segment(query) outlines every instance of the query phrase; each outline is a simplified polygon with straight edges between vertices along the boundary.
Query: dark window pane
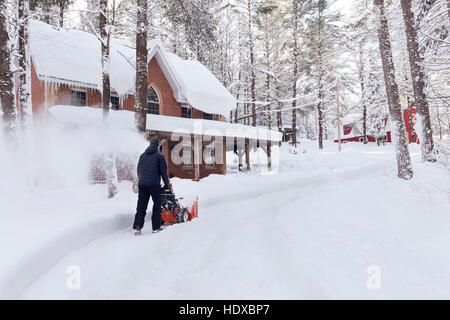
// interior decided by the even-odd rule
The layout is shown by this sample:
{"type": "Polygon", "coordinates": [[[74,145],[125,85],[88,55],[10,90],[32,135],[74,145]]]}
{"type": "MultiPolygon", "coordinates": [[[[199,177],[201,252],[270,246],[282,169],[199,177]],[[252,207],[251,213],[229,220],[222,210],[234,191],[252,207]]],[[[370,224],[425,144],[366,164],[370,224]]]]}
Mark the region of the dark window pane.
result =
{"type": "Polygon", "coordinates": [[[159,111],[159,103],[147,102],[147,113],[153,114],[157,114],[161,113],[159,111]]]}
{"type": "Polygon", "coordinates": [[[181,116],[185,118],[192,118],[192,109],[188,107],[181,107],[181,116]]]}
{"type": "Polygon", "coordinates": [[[147,101],[150,102],[154,102],[158,103],[159,102],[159,98],[157,93],[155,89],[152,87],[151,86],[148,90],[147,101]]]}
{"type": "Polygon", "coordinates": [[[147,101],[147,113],[154,114],[160,114],[160,101],[157,93],[155,89],[151,86],[148,90],[147,101]]]}
{"type": "Polygon", "coordinates": [[[111,104],[111,108],[114,110],[120,110],[120,101],[119,97],[115,96],[111,96],[110,98],[111,104]]]}
{"type": "Polygon", "coordinates": [[[86,106],[87,97],[86,92],[77,90],[71,90],[71,105],[76,106],[86,106]]]}
{"type": "Polygon", "coordinates": [[[211,120],[213,120],[213,115],[208,113],[204,113],[204,119],[211,120]]]}

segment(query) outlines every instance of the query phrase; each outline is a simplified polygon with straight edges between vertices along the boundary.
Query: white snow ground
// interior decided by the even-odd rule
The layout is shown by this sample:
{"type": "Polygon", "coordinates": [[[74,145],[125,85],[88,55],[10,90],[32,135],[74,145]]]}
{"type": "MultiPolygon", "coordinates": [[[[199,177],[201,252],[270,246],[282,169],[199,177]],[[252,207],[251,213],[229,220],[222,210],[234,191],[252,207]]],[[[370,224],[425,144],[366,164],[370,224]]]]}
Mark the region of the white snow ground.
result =
{"type": "Polygon", "coordinates": [[[142,237],[135,237],[130,230],[137,200],[130,183],[121,183],[118,197],[106,200],[104,185],[66,187],[62,189],[40,188],[30,193],[12,195],[4,192],[0,193],[0,236],[2,256],[0,263],[0,296],[4,298],[109,299],[293,299],[314,298],[333,299],[450,298],[450,171],[441,163],[429,164],[420,162],[419,145],[410,145],[415,175],[409,182],[396,178],[395,157],[392,146],[381,147],[352,143],[343,145],[343,152],[338,153],[336,144],[327,143],[324,151],[317,151],[316,142],[302,141],[298,155],[290,154],[285,146],[281,147],[279,171],[272,175],[260,175],[263,165],[253,167],[251,173],[236,173],[236,163],[230,163],[228,176],[213,175],[199,182],[172,179],[177,194],[199,194],[199,218],[185,224],[171,226],[157,235],[152,234],[149,220],[142,237]],[[80,269],[80,289],[69,289],[67,283],[71,278],[70,265],[80,269]]]}

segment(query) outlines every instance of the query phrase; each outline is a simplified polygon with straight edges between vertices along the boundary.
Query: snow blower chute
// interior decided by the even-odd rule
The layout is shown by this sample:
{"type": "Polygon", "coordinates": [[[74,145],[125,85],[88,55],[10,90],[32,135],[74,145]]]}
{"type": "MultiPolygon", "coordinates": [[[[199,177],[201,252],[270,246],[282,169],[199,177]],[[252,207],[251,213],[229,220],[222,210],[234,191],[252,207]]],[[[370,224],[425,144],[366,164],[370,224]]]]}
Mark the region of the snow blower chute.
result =
{"type": "Polygon", "coordinates": [[[193,197],[191,201],[185,197],[181,197],[177,199],[175,195],[171,185],[170,189],[161,189],[162,202],[162,206],[161,215],[164,222],[171,223],[181,223],[189,221],[197,217],[198,215],[198,197],[193,197]],[[186,203],[191,202],[188,204],[186,203]]]}

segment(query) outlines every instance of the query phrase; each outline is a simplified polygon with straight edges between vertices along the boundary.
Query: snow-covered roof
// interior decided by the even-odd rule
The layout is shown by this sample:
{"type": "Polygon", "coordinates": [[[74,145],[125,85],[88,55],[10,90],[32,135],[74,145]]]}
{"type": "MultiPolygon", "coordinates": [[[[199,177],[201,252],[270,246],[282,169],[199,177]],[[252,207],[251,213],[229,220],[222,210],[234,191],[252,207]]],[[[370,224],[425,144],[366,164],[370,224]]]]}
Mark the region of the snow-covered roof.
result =
{"type": "MultiPolygon", "coordinates": [[[[57,27],[35,20],[30,20],[30,52],[38,77],[42,80],[61,83],[85,86],[93,88],[101,88],[102,78],[101,53],[100,41],[92,34],[78,30],[69,30],[57,27]]],[[[130,47],[126,40],[111,39],[110,50],[111,67],[110,74],[111,86],[120,96],[134,90],[135,68],[126,60],[135,61],[135,50],[130,47]]]]}
{"type": "Polygon", "coordinates": [[[200,110],[213,114],[220,114],[228,117],[231,111],[236,105],[236,100],[231,94],[209,70],[203,65],[197,61],[193,60],[183,60],[173,53],[168,53],[163,50],[167,55],[170,66],[175,71],[175,75],[181,87],[182,94],[186,100],[188,104],[200,110]]]}
{"type": "Polygon", "coordinates": [[[202,119],[195,119],[147,114],[147,129],[149,130],[161,132],[171,132],[183,134],[200,134],[214,136],[232,137],[256,139],[272,141],[281,141],[282,135],[280,132],[258,127],[254,127],[241,124],[231,123],[227,122],[202,119]]]}
{"type": "Polygon", "coordinates": [[[349,114],[341,118],[341,124],[344,125],[353,124],[353,123],[361,121],[363,119],[363,115],[359,113],[351,113],[353,114],[349,114]]]}
{"type": "MultiPolygon", "coordinates": [[[[69,30],[57,27],[35,20],[30,20],[30,51],[38,76],[41,80],[97,88],[101,88],[102,81],[101,52],[100,43],[95,35],[79,30],[69,30]]],[[[160,42],[155,40],[149,42],[149,59],[155,57],[173,90],[175,99],[181,103],[185,103],[199,110],[213,114],[219,114],[228,117],[230,112],[236,105],[236,101],[232,95],[208,69],[197,61],[184,60],[166,50],[160,42]]],[[[111,61],[110,76],[112,90],[121,95],[135,92],[135,50],[127,40],[111,39],[110,57],[111,61]]]]}
{"type": "MultiPolygon", "coordinates": [[[[262,128],[243,125],[219,121],[200,119],[193,119],[167,116],[147,114],[147,129],[160,132],[173,132],[183,134],[187,133],[192,134],[200,134],[214,136],[234,137],[256,139],[272,141],[281,141],[282,135],[277,131],[269,130],[262,128]]],[[[59,105],[49,108],[48,110],[52,117],[62,122],[67,123],[92,126],[98,127],[103,125],[102,108],[72,106],[66,105],[59,105]]],[[[125,110],[117,111],[110,110],[109,123],[110,127],[114,128],[130,130],[136,130],[134,112],[125,110]]]]}

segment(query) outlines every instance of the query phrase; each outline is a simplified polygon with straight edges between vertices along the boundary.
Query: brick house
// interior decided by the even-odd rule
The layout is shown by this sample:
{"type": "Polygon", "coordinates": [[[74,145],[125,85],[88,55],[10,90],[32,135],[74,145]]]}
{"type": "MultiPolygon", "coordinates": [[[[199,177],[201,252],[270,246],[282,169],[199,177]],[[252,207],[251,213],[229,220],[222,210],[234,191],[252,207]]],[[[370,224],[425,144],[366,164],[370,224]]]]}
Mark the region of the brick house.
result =
{"type": "MultiPolygon", "coordinates": [[[[162,140],[162,151],[168,161],[169,175],[185,178],[199,179],[213,173],[223,175],[226,171],[226,151],[235,151],[241,164],[244,153],[248,168],[250,150],[261,146],[268,154],[270,166],[270,146],[280,144],[281,136],[276,132],[226,122],[226,118],[237,103],[230,93],[209,70],[198,62],[184,60],[166,50],[159,41],[149,41],[148,66],[147,127],[148,137],[157,136],[162,140]],[[173,133],[180,128],[185,128],[191,142],[184,145],[181,154],[191,154],[190,160],[178,165],[172,158],[170,153],[180,142],[173,140],[173,133]],[[206,149],[213,147],[210,155],[217,157],[217,142],[221,139],[221,162],[214,158],[213,164],[205,163],[202,156],[206,149]],[[205,135],[194,131],[194,123],[200,126],[219,129],[219,133],[205,135]],[[191,160],[201,158],[201,164],[191,160]],[[248,134],[235,134],[238,130],[248,134]]],[[[49,25],[35,20],[30,20],[31,87],[33,115],[38,118],[46,114],[53,106],[60,105],[101,108],[101,74],[100,43],[94,35],[78,30],[69,30],[49,25]]],[[[134,112],[135,51],[127,41],[111,38],[110,60],[111,100],[111,108],[119,112],[134,112]]]]}

